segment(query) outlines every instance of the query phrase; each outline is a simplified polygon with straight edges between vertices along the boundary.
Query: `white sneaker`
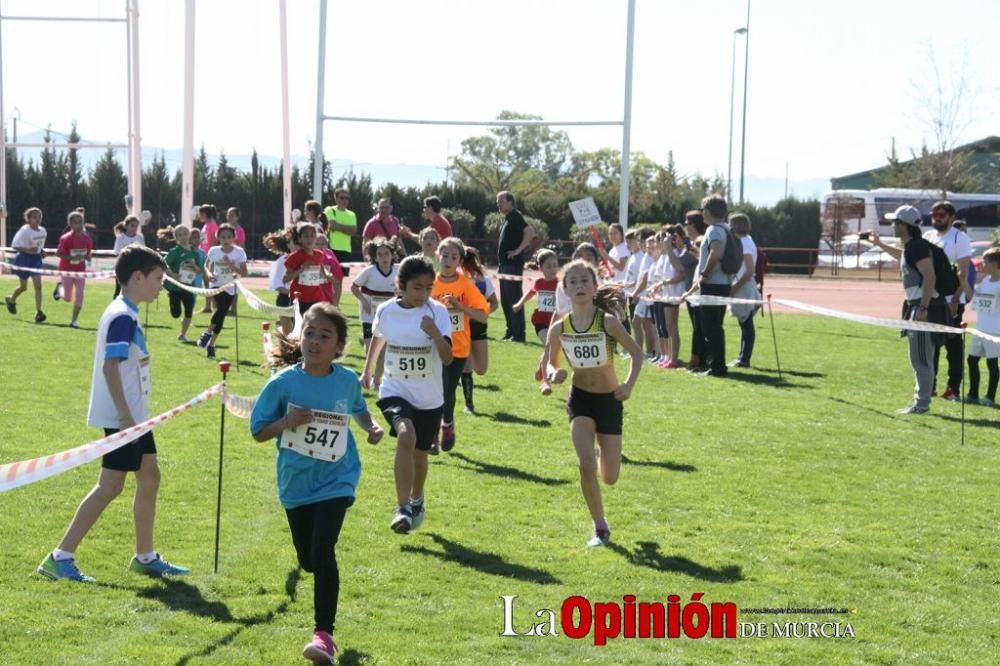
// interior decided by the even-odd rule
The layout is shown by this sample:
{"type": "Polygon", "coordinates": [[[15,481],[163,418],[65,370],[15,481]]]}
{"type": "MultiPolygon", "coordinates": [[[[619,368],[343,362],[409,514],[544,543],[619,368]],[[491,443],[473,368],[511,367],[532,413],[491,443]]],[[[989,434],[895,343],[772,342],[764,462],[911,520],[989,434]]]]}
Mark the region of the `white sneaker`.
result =
{"type": "Polygon", "coordinates": [[[70,322],[69,327],[75,329],[79,329],[80,327],[79,323],[75,320],[74,320],[70,322]]]}
{"type": "Polygon", "coordinates": [[[409,505],[401,507],[397,507],[395,515],[390,525],[391,529],[398,534],[406,534],[413,528],[413,518],[412,511],[409,505]]]}
{"type": "Polygon", "coordinates": [[[421,501],[420,505],[416,505],[410,502],[409,507],[412,515],[411,522],[411,531],[419,529],[423,523],[426,515],[425,506],[425,502],[421,501]]]}

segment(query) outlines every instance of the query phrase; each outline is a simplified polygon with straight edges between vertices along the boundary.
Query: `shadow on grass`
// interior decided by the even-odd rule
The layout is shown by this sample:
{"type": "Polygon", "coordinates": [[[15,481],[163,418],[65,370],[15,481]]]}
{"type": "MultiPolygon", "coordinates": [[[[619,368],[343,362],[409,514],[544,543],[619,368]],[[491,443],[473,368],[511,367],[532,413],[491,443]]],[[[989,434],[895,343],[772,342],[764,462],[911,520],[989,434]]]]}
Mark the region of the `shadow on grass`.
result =
{"type": "Polygon", "coordinates": [[[285,612],[290,604],[295,601],[296,587],[302,572],[297,567],[290,570],[286,577],[285,592],[288,597],[274,608],[259,614],[242,618],[234,617],[225,602],[207,600],[197,587],[181,580],[172,578],[164,578],[159,584],[137,589],[132,587],[105,583],[97,583],[103,587],[134,592],[140,598],[158,601],[171,610],[185,612],[222,623],[236,625],[228,632],[197,651],[186,654],[176,662],[177,666],[184,666],[192,660],[209,656],[218,650],[234,641],[245,629],[270,622],[285,612]]]}
{"type": "MultiPolygon", "coordinates": [[[[64,324],[60,323],[48,322],[48,321],[41,324],[41,326],[47,327],[66,328],[72,328],[68,323],[64,324]]],[[[77,330],[86,331],[95,331],[98,329],[84,326],[79,326],[77,330]]]]}
{"type": "Polygon", "coordinates": [[[921,423],[913,420],[918,417],[903,415],[898,415],[894,413],[882,411],[865,405],[833,396],[826,396],[830,401],[849,406],[857,410],[861,410],[871,414],[878,415],[896,421],[906,421],[927,428],[933,428],[929,423],[921,423]]]}
{"type": "MultiPolygon", "coordinates": [[[[783,369],[781,374],[795,377],[808,378],[821,378],[826,376],[826,373],[783,369]]],[[[777,369],[764,367],[753,366],[753,369],[769,373],[777,374],[777,369]]]]}
{"type": "Polygon", "coordinates": [[[547,419],[530,419],[506,412],[501,411],[493,414],[489,414],[484,412],[477,412],[477,416],[483,416],[500,423],[511,423],[521,425],[527,425],[535,427],[548,427],[553,424],[547,419]]]}
{"type": "MultiPolygon", "coordinates": [[[[1000,427],[1000,413],[992,419],[986,418],[969,418],[968,416],[964,419],[966,426],[987,427],[1000,427]]],[[[963,418],[954,416],[930,412],[929,415],[936,418],[960,424],[963,418]]]]}
{"type": "Polygon", "coordinates": [[[696,467],[692,465],[676,463],[668,461],[635,460],[628,457],[622,453],[621,459],[622,463],[632,465],[644,467],[655,467],[678,472],[684,472],[689,473],[697,471],[696,467]]]}
{"type": "Polygon", "coordinates": [[[607,548],[621,555],[631,564],[645,567],[662,572],[681,573],[704,581],[725,583],[736,582],[744,580],[740,567],[733,565],[722,567],[717,569],[701,565],[685,557],[678,555],[668,556],[659,552],[660,546],[656,542],[637,542],[637,549],[631,552],[621,545],[613,543],[608,544],[607,548]]]}
{"type": "Polygon", "coordinates": [[[337,664],[340,666],[358,666],[358,665],[371,662],[372,658],[370,654],[351,649],[348,649],[341,654],[337,656],[337,664]]]}
{"type": "Polygon", "coordinates": [[[493,384],[480,384],[476,383],[475,386],[475,390],[480,390],[490,392],[499,392],[501,389],[499,385],[493,384]]]}
{"type": "MultiPolygon", "coordinates": [[[[757,373],[747,372],[743,369],[738,371],[729,371],[725,379],[754,384],[759,385],[770,386],[783,389],[814,389],[815,387],[809,385],[792,383],[784,379],[780,379],[777,375],[768,375],[757,373]]],[[[783,375],[791,374],[784,371],[781,371],[783,375]]]]}
{"type": "Polygon", "coordinates": [[[545,570],[508,562],[500,556],[493,553],[477,551],[433,533],[427,533],[429,537],[437,544],[443,547],[444,551],[434,550],[421,546],[402,545],[401,551],[431,556],[446,562],[452,562],[475,570],[485,574],[514,579],[520,581],[544,585],[560,583],[560,580],[545,570]]]}
{"type": "MultiPolygon", "coordinates": [[[[830,336],[840,338],[849,338],[865,340],[883,341],[887,340],[885,336],[869,335],[850,334],[837,331],[824,330],[802,329],[801,334],[830,336]]],[[[778,330],[779,334],[779,347],[781,343],[780,340],[781,330],[779,326],[778,330]]]]}
{"type": "Polygon", "coordinates": [[[451,459],[456,459],[469,464],[458,466],[464,469],[468,469],[483,473],[500,477],[530,482],[548,486],[564,485],[571,482],[567,480],[543,477],[512,467],[484,462],[470,458],[458,452],[452,452],[447,457],[451,459]]]}

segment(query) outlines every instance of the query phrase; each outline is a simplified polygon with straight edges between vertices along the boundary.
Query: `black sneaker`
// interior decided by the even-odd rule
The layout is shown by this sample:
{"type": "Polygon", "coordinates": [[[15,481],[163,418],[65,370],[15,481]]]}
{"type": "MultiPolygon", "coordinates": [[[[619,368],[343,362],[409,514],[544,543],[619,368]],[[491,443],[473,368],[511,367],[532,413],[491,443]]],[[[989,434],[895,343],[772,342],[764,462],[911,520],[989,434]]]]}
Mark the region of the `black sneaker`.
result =
{"type": "Polygon", "coordinates": [[[390,529],[398,534],[407,534],[411,529],[413,525],[413,516],[411,507],[407,504],[406,506],[398,507],[396,511],[393,519],[390,525],[390,529]]]}
{"type": "Polygon", "coordinates": [[[475,415],[475,408],[473,402],[466,402],[464,410],[466,414],[475,415]]]}
{"type": "Polygon", "coordinates": [[[56,285],[53,292],[53,296],[54,300],[58,301],[62,299],[61,292],[61,283],[56,285]]]}
{"type": "Polygon", "coordinates": [[[207,358],[214,358],[216,357],[214,345],[208,345],[205,347],[206,351],[207,358]]]}
{"type": "Polygon", "coordinates": [[[203,348],[207,347],[212,335],[210,331],[204,331],[198,339],[197,346],[203,348]]]}
{"type": "Polygon", "coordinates": [[[33,321],[37,324],[43,323],[47,318],[45,314],[41,311],[37,311],[33,321]]]}
{"type": "Polygon", "coordinates": [[[5,298],[5,302],[8,312],[12,315],[16,315],[16,302],[9,296],[5,298]]]}

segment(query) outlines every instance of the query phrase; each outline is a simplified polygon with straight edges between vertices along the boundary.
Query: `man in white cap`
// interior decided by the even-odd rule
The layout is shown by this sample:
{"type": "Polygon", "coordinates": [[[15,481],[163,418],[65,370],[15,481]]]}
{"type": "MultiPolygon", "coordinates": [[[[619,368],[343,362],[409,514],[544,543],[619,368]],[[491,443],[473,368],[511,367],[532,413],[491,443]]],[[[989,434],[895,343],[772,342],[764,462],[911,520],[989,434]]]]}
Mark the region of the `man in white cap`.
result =
{"type": "MultiPolygon", "coordinates": [[[[893,222],[894,233],[903,243],[902,248],[884,243],[876,232],[872,232],[872,242],[899,261],[905,295],[903,318],[916,321],[942,323],[946,321],[946,305],[935,289],[936,279],[931,244],[923,239],[920,227],[922,217],[920,211],[913,206],[902,205],[893,213],[885,215],[885,219],[893,222]]],[[[902,414],[922,414],[929,410],[934,381],[934,345],[931,333],[906,329],[905,334],[909,342],[909,359],[914,372],[916,384],[913,402],[896,413],[902,414]]]]}

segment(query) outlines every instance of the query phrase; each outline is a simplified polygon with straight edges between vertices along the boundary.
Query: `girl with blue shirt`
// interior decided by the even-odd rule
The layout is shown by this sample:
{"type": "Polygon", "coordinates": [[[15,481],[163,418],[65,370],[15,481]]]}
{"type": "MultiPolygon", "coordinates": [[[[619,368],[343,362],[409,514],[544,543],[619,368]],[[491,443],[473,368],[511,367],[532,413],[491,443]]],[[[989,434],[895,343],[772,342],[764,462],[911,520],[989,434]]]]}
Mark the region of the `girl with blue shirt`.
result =
{"type": "Polygon", "coordinates": [[[284,343],[275,361],[280,364],[296,363],[271,377],[257,398],[250,420],[251,435],[259,442],[275,439],[277,447],[277,480],[279,499],[286,512],[299,564],[303,569],[314,574],[314,631],[312,640],[303,648],[303,657],[317,663],[333,663],[337,650],[333,637],[340,583],[335,549],[347,509],[353,504],[361,467],[354,438],[349,427],[351,416],[368,434],[368,443],[376,444],[384,433],[373,421],[363,398],[357,374],[333,361],[342,356],[348,337],[346,317],[328,301],[313,305],[304,315],[301,339],[295,344],[284,343]]]}

